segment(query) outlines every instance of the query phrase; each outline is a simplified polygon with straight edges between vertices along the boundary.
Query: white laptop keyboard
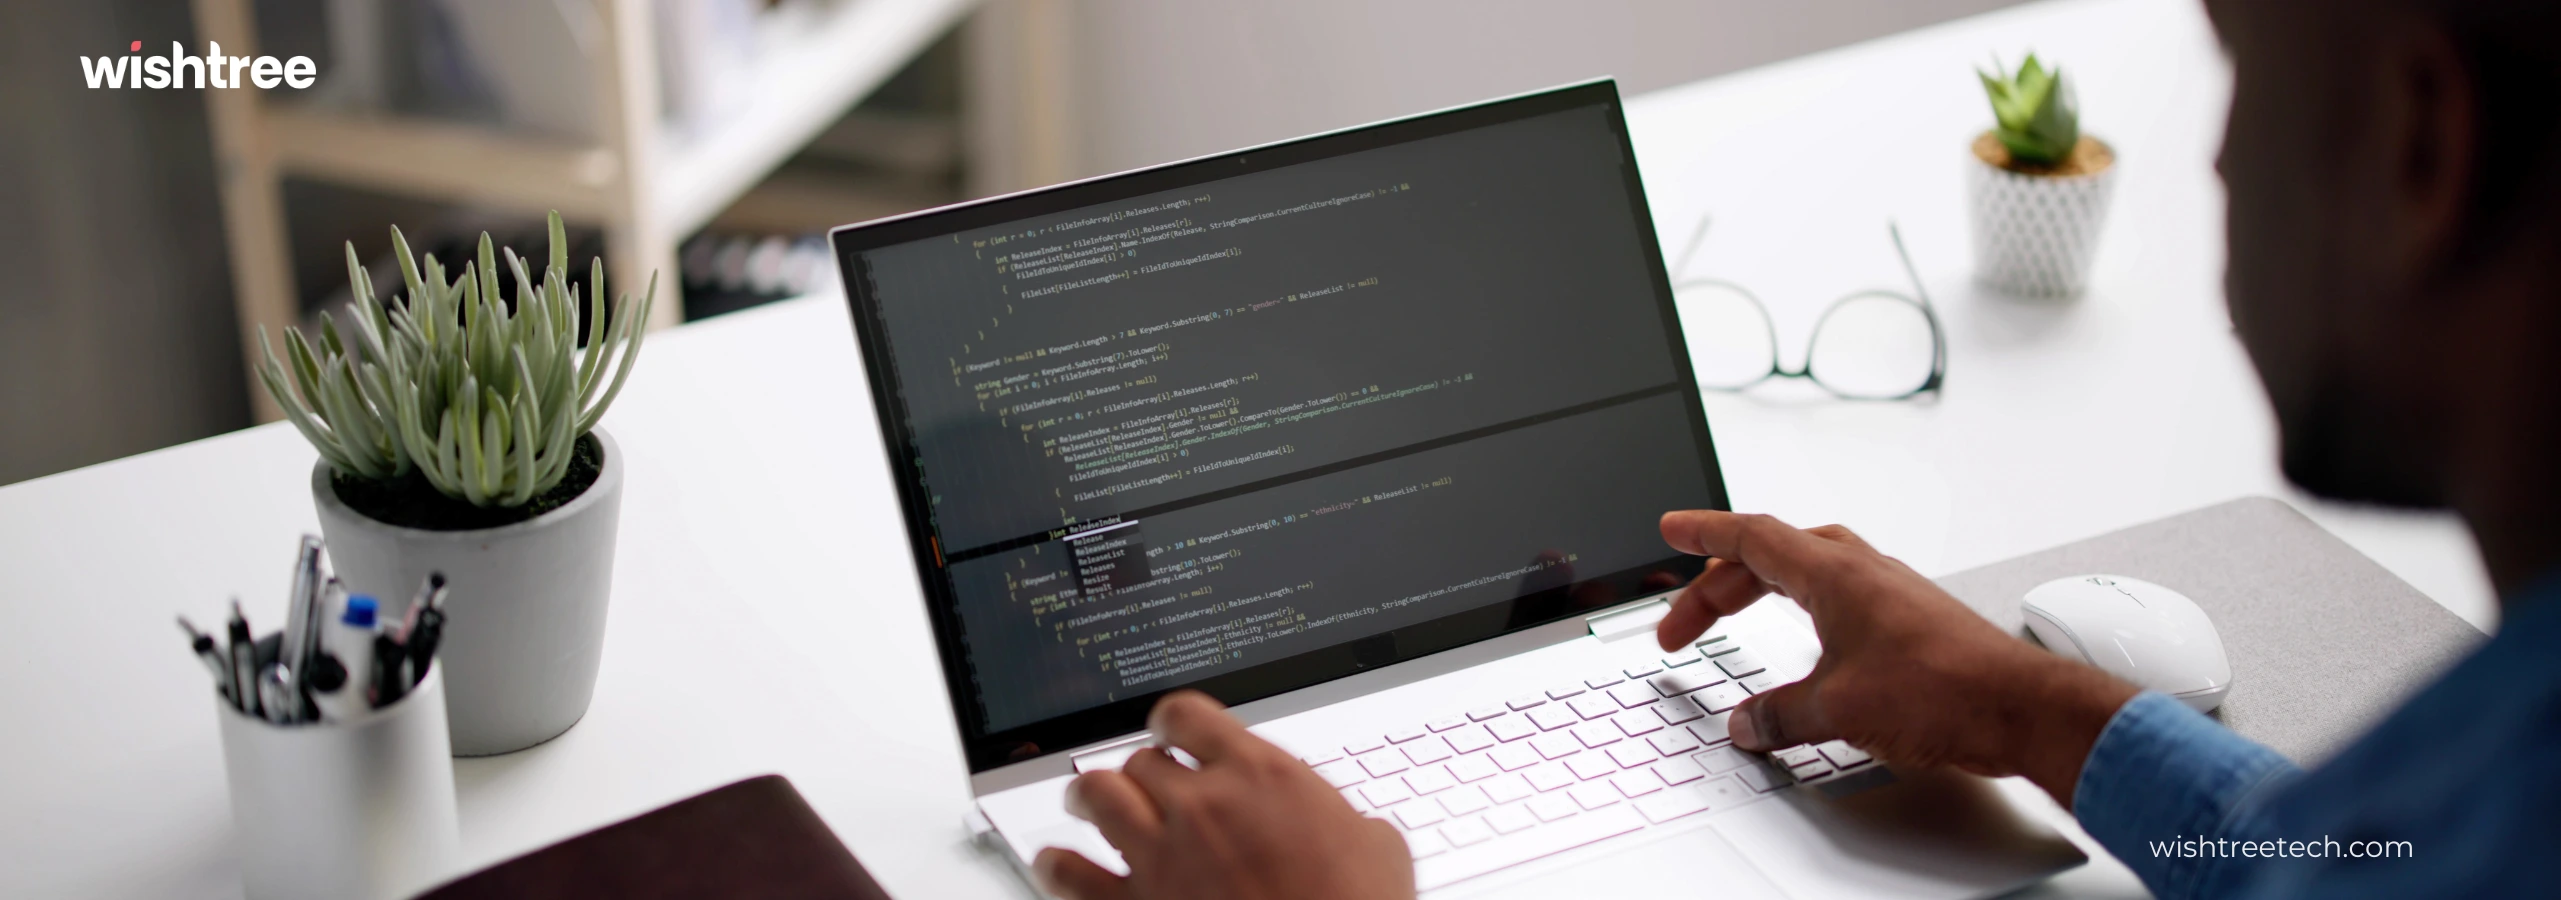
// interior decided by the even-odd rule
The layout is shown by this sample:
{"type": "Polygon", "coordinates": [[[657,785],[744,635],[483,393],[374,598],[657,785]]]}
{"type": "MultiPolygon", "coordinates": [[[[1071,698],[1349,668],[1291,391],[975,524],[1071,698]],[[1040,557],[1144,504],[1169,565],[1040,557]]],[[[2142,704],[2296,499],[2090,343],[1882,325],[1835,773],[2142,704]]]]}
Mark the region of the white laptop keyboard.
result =
{"type": "Polygon", "coordinates": [[[1733,748],[1725,730],[1729,711],[1748,696],[1783,683],[1748,646],[1719,635],[1686,650],[1531,694],[1492,702],[1388,733],[1351,736],[1342,745],[1302,756],[1363,813],[1392,822],[1404,834],[1416,861],[1418,889],[1427,891],[1545,856],[1703,813],[1726,810],[1793,783],[1860,786],[1890,777],[1868,755],[1839,741],[1786,748],[1764,757],[1733,748]]]}

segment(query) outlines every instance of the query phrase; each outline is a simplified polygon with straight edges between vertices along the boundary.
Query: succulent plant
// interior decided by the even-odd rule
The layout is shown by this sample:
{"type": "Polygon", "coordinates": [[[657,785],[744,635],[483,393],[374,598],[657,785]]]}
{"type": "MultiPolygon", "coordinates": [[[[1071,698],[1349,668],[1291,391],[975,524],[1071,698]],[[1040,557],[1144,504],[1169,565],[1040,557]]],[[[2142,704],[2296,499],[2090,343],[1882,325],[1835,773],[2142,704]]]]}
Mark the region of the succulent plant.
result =
{"type": "Polygon", "coordinates": [[[1995,136],[2016,161],[2038,165],[2054,165],[2068,158],[2079,140],[2078,105],[2058,68],[2048,70],[2031,52],[2015,72],[2002,72],[1996,59],[1993,73],[1977,71],[1996,115],[1995,136]]]}
{"type": "Polygon", "coordinates": [[[548,217],[549,257],[538,282],[511,249],[501,251],[515,282],[515,310],[500,299],[498,260],[488,233],[481,234],[477,257],[448,283],[444,266],[430,253],[421,267],[396,225],[391,230],[408,297],[399,306],[379,301],[350,241],[345,252],[356,302],[349,304],[351,344],[324,310],[317,344],[294,328],[285,329],[286,361],[280,361],[261,328],[261,381],[289,419],[339,474],[389,482],[417,472],[438,492],[479,507],[519,507],[560,483],[568,471],[577,439],[592,429],[615,398],[637,359],[654,294],[656,274],[638,302],[627,294],[607,305],[602,260],[593,261],[589,285],[597,306],[588,318],[585,347],[579,348],[580,294],[568,284],[568,246],[557,211],[548,217]]]}

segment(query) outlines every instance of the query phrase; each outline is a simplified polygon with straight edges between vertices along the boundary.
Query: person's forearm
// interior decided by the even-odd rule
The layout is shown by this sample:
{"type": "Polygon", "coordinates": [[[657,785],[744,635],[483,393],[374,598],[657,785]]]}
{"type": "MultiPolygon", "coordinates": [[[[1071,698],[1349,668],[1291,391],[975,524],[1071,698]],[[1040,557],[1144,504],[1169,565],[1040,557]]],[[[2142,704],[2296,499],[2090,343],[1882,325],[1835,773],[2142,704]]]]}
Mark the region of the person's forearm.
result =
{"type": "Polygon", "coordinates": [[[2268,824],[2254,812],[2265,793],[2301,773],[2277,752],[2242,737],[2162,694],[2146,693],[2123,705],[2085,757],[2071,810],[2087,831],[2165,900],[2226,896],[2249,870],[2222,854],[2178,852],[2180,848],[2268,838],[2268,824]]]}

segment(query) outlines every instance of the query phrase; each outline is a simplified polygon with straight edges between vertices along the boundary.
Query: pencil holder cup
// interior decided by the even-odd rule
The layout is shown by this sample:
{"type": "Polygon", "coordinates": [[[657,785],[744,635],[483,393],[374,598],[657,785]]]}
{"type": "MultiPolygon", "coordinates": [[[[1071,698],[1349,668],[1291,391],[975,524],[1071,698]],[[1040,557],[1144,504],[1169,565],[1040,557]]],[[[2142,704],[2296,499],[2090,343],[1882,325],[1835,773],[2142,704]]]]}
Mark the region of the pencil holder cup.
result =
{"type": "Polygon", "coordinates": [[[246,895],[251,900],[291,900],[297,898],[405,898],[457,874],[459,833],[441,669],[434,664],[412,692],[392,704],[350,721],[277,726],[219,703],[223,751],[246,895]]]}

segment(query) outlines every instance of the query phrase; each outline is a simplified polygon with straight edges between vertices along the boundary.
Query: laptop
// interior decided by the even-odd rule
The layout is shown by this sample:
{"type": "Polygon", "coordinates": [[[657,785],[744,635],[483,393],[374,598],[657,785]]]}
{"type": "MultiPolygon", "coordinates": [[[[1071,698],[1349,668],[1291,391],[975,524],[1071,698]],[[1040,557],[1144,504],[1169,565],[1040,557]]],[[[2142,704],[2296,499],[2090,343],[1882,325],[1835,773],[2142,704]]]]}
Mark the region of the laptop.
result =
{"type": "Polygon", "coordinates": [[[1666,655],[1652,636],[1670,595],[1703,567],[1664,545],[1655,525],[1663,510],[1729,506],[1614,83],[1603,80],[835,229],[831,233],[968,766],[981,840],[1025,870],[1040,848],[1064,845],[1116,869],[1119,855],[1061,805],[1067,781],[1145,747],[1144,717],[1155,699],[1178,687],[1206,691],[1406,836],[1424,892],[1534,896],[1715,887],[1722,896],[1974,896],[2011,889],[2083,862],[2080,852],[2018,804],[2019,786],[1932,772],[1898,773],[1845,743],[1745,754],[1726,740],[1725,719],[1742,699],[1809,672],[1818,648],[1803,619],[1776,602],[1724,621],[1695,645],[1666,655]]]}

